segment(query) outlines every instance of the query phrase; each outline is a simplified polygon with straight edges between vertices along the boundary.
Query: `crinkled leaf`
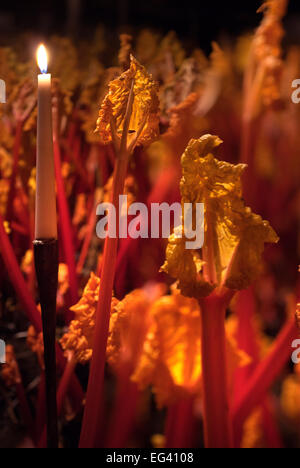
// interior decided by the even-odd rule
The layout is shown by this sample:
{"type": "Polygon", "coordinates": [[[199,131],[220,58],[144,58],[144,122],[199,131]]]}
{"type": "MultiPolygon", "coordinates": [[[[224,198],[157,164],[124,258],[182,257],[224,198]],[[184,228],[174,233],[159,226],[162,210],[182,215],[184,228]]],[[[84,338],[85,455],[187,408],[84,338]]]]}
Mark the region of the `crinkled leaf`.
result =
{"type": "Polygon", "coordinates": [[[186,238],[178,239],[173,234],[169,240],[166,256],[166,261],[162,269],[173,277],[179,279],[179,287],[184,295],[196,297],[207,296],[214,288],[224,286],[233,289],[245,289],[255,278],[261,269],[261,256],[263,252],[265,242],[274,243],[278,241],[278,237],[267,221],[262,220],[260,216],[252,213],[251,209],[245,205],[242,195],[241,176],[247,166],[241,164],[235,165],[215,159],[212,153],[222,142],[217,136],[206,135],[197,140],[191,140],[182,158],[183,176],[181,182],[182,203],[204,203],[205,224],[205,239],[203,248],[199,251],[187,250],[185,246],[186,238]],[[210,275],[204,274],[203,269],[209,263],[210,275]]]}
{"type": "Polygon", "coordinates": [[[153,80],[144,67],[131,55],[131,61],[130,68],[119,77],[109,84],[109,91],[104,100],[101,107],[97,124],[97,129],[104,143],[108,143],[112,140],[111,127],[111,120],[115,121],[117,135],[121,136],[123,129],[128,100],[133,80],[134,82],[133,89],[134,99],[129,128],[129,136],[133,139],[139,134],[137,144],[148,145],[158,136],[159,128],[159,112],[158,85],[153,80]]]}
{"type": "MultiPolygon", "coordinates": [[[[177,400],[190,394],[200,394],[202,387],[201,338],[201,324],[199,303],[194,299],[185,297],[175,292],[172,296],[165,296],[156,301],[149,310],[152,322],[145,340],[142,353],[132,378],[139,384],[140,388],[152,387],[159,407],[173,403],[177,400]]],[[[226,331],[226,350],[229,379],[229,385],[231,385],[234,372],[237,367],[248,365],[249,357],[237,348],[236,341],[230,332],[226,331]]]]}

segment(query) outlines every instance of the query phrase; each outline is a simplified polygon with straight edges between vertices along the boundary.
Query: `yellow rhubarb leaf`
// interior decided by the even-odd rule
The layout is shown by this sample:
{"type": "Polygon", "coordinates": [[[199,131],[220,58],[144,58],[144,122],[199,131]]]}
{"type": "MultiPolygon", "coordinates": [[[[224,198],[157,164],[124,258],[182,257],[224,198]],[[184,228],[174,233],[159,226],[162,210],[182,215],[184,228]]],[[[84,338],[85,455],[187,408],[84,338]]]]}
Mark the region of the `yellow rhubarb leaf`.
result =
{"type": "MultiPolygon", "coordinates": [[[[173,403],[177,400],[188,395],[201,395],[202,387],[201,335],[201,328],[200,307],[196,299],[184,297],[175,290],[172,295],[161,297],[149,309],[150,326],[144,342],[144,346],[132,378],[143,389],[151,385],[159,407],[173,403]]],[[[238,349],[235,339],[230,330],[226,331],[226,350],[230,389],[232,385],[234,373],[237,367],[249,364],[249,357],[238,349]]]]}
{"type": "Polygon", "coordinates": [[[149,324],[148,311],[150,304],[149,300],[145,292],[141,289],[137,289],[128,294],[124,299],[116,304],[111,310],[111,316],[108,341],[107,346],[107,357],[109,363],[117,373],[126,364],[132,368],[136,365],[136,361],[140,355],[149,324]]]}
{"type": "Polygon", "coordinates": [[[128,137],[129,143],[135,142],[138,145],[148,145],[157,138],[159,131],[159,112],[158,85],[147,72],[145,68],[132,56],[130,58],[130,68],[119,77],[109,83],[109,91],[104,100],[101,107],[97,124],[97,129],[104,143],[109,143],[122,135],[125,123],[125,117],[127,109],[129,97],[132,90],[134,96],[128,131],[128,137]]]}
{"type": "MultiPolygon", "coordinates": [[[[68,331],[62,338],[60,342],[65,353],[72,352],[77,362],[84,364],[90,360],[92,356],[94,338],[96,311],[99,296],[100,284],[100,279],[95,274],[91,273],[89,281],[87,283],[79,302],[70,309],[75,315],[75,319],[71,321],[68,331]]],[[[114,307],[118,301],[113,296],[112,301],[112,307],[114,307]]]]}
{"type": "Polygon", "coordinates": [[[242,195],[242,189],[241,176],[246,168],[243,164],[234,165],[229,163],[217,160],[212,153],[222,142],[217,136],[206,135],[197,140],[191,140],[182,157],[183,176],[181,182],[182,203],[192,203],[194,208],[197,203],[204,203],[204,244],[201,250],[187,250],[184,236],[180,239],[176,230],[170,238],[166,253],[166,261],[162,268],[164,272],[179,280],[179,287],[184,295],[198,298],[206,296],[214,289],[224,286],[234,290],[246,289],[259,273],[261,266],[261,256],[263,252],[265,243],[275,243],[279,240],[271,226],[258,215],[252,213],[251,209],[245,205],[242,195]]]}
{"type": "Polygon", "coordinates": [[[214,287],[205,281],[201,272],[204,262],[201,260],[197,251],[187,250],[185,244],[186,240],[183,236],[179,237],[178,231],[182,229],[180,225],[174,232],[169,239],[166,251],[166,261],[162,268],[162,271],[179,280],[178,286],[183,295],[196,298],[209,295],[212,291],[214,287]]]}

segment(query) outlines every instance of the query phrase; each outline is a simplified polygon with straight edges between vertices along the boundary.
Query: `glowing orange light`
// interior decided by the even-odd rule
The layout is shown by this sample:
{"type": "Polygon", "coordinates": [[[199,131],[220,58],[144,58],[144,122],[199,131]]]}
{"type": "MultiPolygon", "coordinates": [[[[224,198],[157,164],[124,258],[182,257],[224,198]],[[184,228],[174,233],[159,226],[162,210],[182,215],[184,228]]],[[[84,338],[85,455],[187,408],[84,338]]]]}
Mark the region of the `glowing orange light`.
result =
{"type": "Polygon", "coordinates": [[[47,73],[48,65],[48,57],[46,49],[44,45],[42,44],[41,44],[38,49],[37,52],[37,62],[42,74],[46,74],[47,73]]]}

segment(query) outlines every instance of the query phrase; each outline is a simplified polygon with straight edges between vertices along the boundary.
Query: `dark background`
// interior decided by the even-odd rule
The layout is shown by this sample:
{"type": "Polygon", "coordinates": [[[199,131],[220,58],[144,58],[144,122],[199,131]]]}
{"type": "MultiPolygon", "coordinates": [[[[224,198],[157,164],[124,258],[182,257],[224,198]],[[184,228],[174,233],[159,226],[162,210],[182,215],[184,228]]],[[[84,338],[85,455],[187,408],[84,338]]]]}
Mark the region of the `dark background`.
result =
{"type": "MultiPolygon", "coordinates": [[[[172,0],[41,0],[9,0],[0,0],[0,29],[8,34],[29,29],[33,30],[40,34],[61,33],[71,33],[78,37],[87,37],[97,24],[103,23],[110,29],[132,30],[149,27],[165,32],[174,29],[180,38],[192,42],[196,42],[205,49],[210,45],[211,41],[217,39],[224,34],[233,36],[257,26],[261,16],[256,14],[256,10],[261,4],[261,0],[228,0],[218,1],[212,0],[184,1],[176,2],[172,0]]],[[[289,13],[285,21],[288,32],[288,41],[293,42],[300,42],[300,0],[290,0],[289,13]]]]}

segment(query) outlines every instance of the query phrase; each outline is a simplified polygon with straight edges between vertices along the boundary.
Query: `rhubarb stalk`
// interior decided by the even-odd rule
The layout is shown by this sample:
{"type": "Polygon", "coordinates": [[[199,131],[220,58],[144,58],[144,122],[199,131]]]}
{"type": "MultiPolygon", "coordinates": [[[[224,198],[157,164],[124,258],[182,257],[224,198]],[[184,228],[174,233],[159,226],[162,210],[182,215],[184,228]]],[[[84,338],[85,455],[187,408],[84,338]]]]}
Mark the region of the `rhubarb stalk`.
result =
{"type": "Polygon", "coordinates": [[[67,200],[61,168],[61,154],[59,142],[59,129],[58,100],[54,100],[53,113],[53,143],[54,155],[55,173],[57,189],[57,196],[59,215],[59,224],[62,240],[62,244],[68,268],[70,289],[70,299],[72,305],[77,303],[78,299],[78,284],[76,270],[74,241],[70,213],[67,200]]]}
{"type": "Polygon", "coordinates": [[[58,141],[54,138],[54,151],[55,169],[57,188],[58,208],[59,210],[60,228],[62,239],[63,249],[68,267],[70,288],[71,303],[74,304],[78,301],[78,286],[75,261],[75,253],[71,220],[69,209],[65,193],[63,179],[61,171],[61,163],[60,150],[58,141]]]}
{"type": "Polygon", "coordinates": [[[109,428],[106,446],[108,448],[125,448],[129,438],[133,430],[136,421],[137,407],[139,395],[139,391],[136,383],[130,380],[130,376],[132,372],[131,366],[127,366],[124,364],[124,369],[121,370],[120,375],[118,375],[117,392],[115,404],[109,428]],[[124,401],[126,401],[126,405],[124,405],[124,401]]]}
{"type": "Polygon", "coordinates": [[[0,249],[3,260],[8,274],[10,278],[11,283],[13,284],[22,305],[27,314],[30,321],[34,326],[37,331],[41,331],[42,327],[41,322],[41,318],[38,311],[35,303],[28,291],[27,286],[17,261],[16,256],[4,227],[4,220],[0,214],[0,249]]]}
{"type": "Polygon", "coordinates": [[[19,157],[21,145],[23,126],[23,121],[19,120],[17,123],[16,132],[13,150],[13,162],[12,173],[10,183],[10,188],[8,196],[7,209],[6,217],[11,221],[13,214],[13,205],[15,194],[16,179],[17,179],[19,161],[19,157]]]}
{"type": "Polygon", "coordinates": [[[225,326],[225,316],[227,301],[213,293],[212,295],[200,300],[202,327],[202,364],[203,386],[204,410],[204,421],[205,443],[206,448],[232,448],[232,434],[229,415],[228,391],[226,365],[225,326]]]}
{"type": "MultiPolygon", "coordinates": [[[[80,445],[81,448],[91,448],[96,447],[99,443],[97,438],[100,428],[102,412],[103,388],[104,371],[106,358],[106,350],[109,327],[111,302],[117,256],[118,240],[118,234],[115,238],[107,237],[105,243],[102,265],[100,294],[96,313],[96,317],[94,345],[87,394],[87,398],[81,434],[80,445]]],[[[127,172],[128,161],[130,153],[127,149],[127,138],[134,96],[133,89],[134,80],[132,82],[131,90],[129,95],[122,137],[119,152],[116,142],[114,147],[117,152],[116,162],[113,179],[112,199],[112,203],[115,208],[117,213],[119,212],[119,196],[124,193],[125,180],[127,172]]],[[[115,124],[112,122],[112,130],[115,124]]]]}
{"type": "Polygon", "coordinates": [[[194,411],[194,404],[195,400],[194,396],[187,396],[187,397],[168,407],[165,429],[165,436],[166,440],[165,444],[165,448],[192,448],[194,445],[195,420],[194,411]]]}
{"type": "Polygon", "coordinates": [[[272,349],[264,360],[259,364],[249,380],[239,398],[232,409],[232,416],[234,431],[237,436],[241,431],[244,423],[246,419],[257,405],[261,402],[271,385],[278,376],[290,357],[291,353],[291,344],[296,337],[298,332],[294,317],[293,317],[287,321],[273,345],[272,349]]]}

